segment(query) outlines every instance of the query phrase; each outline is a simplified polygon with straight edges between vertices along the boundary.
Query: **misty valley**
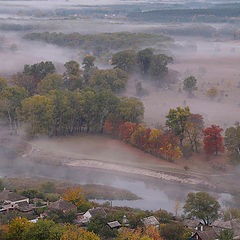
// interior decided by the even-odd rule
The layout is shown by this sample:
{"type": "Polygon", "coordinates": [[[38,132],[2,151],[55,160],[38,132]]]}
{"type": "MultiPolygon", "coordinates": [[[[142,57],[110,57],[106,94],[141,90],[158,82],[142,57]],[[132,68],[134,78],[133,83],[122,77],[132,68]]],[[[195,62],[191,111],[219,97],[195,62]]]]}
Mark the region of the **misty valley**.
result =
{"type": "Polygon", "coordinates": [[[1,0],[0,5],[0,220],[0,239],[13,240],[208,240],[227,240],[240,239],[240,110],[240,73],[239,69],[240,55],[240,2],[236,0],[180,0],[176,1],[148,0],[80,0],[1,0]]]}

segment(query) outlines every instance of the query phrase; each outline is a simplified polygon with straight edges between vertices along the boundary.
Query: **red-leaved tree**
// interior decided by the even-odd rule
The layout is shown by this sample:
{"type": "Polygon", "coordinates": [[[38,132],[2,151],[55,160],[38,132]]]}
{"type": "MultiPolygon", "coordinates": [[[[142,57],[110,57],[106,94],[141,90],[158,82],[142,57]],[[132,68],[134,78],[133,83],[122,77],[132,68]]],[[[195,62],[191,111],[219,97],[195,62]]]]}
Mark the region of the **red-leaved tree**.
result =
{"type": "Polygon", "coordinates": [[[203,130],[204,138],[204,150],[205,150],[207,154],[212,155],[215,153],[217,156],[219,152],[224,152],[223,138],[221,134],[221,133],[223,130],[223,129],[216,125],[212,125],[212,126],[207,128],[203,130]]]}

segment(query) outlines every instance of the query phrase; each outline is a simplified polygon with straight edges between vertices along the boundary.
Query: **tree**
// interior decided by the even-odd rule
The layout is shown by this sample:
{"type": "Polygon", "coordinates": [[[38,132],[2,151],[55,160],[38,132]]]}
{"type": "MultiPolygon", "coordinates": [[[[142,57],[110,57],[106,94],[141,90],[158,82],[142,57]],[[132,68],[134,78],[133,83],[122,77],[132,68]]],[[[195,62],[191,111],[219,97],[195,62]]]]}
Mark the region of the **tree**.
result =
{"type": "Polygon", "coordinates": [[[6,87],[7,89],[8,83],[7,81],[6,78],[1,77],[0,80],[0,92],[4,90],[6,87]]]}
{"type": "Polygon", "coordinates": [[[44,78],[49,74],[51,74],[55,73],[56,70],[54,64],[50,61],[45,61],[47,62],[42,62],[31,65],[25,65],[24,68],[23,74],[32,76],[35,80],[37,85],[38,82],[44,78]]]}
{"type": "Polygon", "coordinates": [[[108,69],[106,70],[97,70],[94,74],[90,79],[89,82],[89,86],[98,92],[109,90],[114,91],[112,92],[118,93],[124,90],[128,80],[128,76],[126,72],[125,72],[120,69],[108,69]]]}
{"type": "Polygon", "coordinates": [[[226,147],[228,152],[231,159],[231,160],[239,162],[240,160],[240,126],[239,124],[234,127],[230,127],[226,129],[225,134],[224,140],[225,144],[225,148],[226,147]]]}
{"type": "Polygon", "coordinates": [[[51,90],[60,90],[64,87],[63,86],[62,76],[57,74],[48,74],[45,78],[40,81],[37,86],[37,91],[40,95],[44,95],[48,94],[51,90]]]}
{"type": "Polygon", "coordinates": [[[18,129],[19,123],[19,112],[21,111],[21,107],[22,107],[21,103],[24,99],[28,97],[28,93],[27,92],[24,88],[16,87],[7,87],[1,92],[0,99],[0,104],[1,108],[0,110],[4,115],[7,120],[8,118],[9,125],[11,129],[16,130],[18,129]]]}
{"type": "Polygon", "coordinates": [[[223,211],[224,219],[224,221],[228,221],[233,219],[237,219],[240,218],[240,209],[233,207],[226,209],[223,211]]]}
{"type": "Polygon", "coordinates": [[[47,220],[39,219],[35,224],[31,225],[28,229],[29,230],[24,233],[24,240],[30,240],[28,239],[35,240],[60,240],[63,234],[64,230],[63,226],[59,224],[55,224],[53,221],[49,220],[47,220]]]}
{"type": "Polygon", "coordinates": [[[63,84],[66,89],[70,90],[81,89],[83,84],[82,71],[78,62],[72,60],[64,64],[64,66],[66,69],[66,70],[63,75],[63,84]]]}
{"type": "Polygon", "coordinates": [[[18,74],[13,75],[11,79],[11,83],[15,86],[22,87],[27,90],[30,95],[33,95],[36,90],[38,82],[37,80],[37,83],[33,76],[20,73],[16,73],[18,74]]]}
{"type": "Polygon", "coordinates": [[[142,50],[137,53],[137,63],[140,69],[141,73],[145,75],[145,74],[149,73],[149,71],[153,55],[154,55],[152,50],[151,48],[147,48],[142,50]]]}
{"type": "Polygon", "coordinates": [[[184,83],[183,90],[187,91],[190,97],[193,95],[193,91],[197,90],[197,79],[193,76],[191,76],[189,77],[184,80],[184,83]]]}
{"type": "Polygon", "coordinates": [[[7,236],[9,240],[24,240],[24,235],[29,229],[33,224],[34,223],[30,223],[26,218],[15,218],[17,219],[13,219],[8,225],[8,229],[7,236]]]}
{"type": "Polygon", "coordinates": [[[121,120],[134,123],[138,123],[142,121],[143,120],[144,112],[144,107],[142,102],[136,98],[131,97],[131,98],[122,97],[117,110],[121,119],[121,120]]]}
{"type": "Polygon", "coordinates": [[[4,188],[4,184],[2,179],[0,179],[0,190],[1,192],[4,188]]]}
{"type": "Polygon", "coordinates": [[[97,235],[92,232],[89,232],[81,228],[79,228],[76,226],[67,225],[65,231],[62,236],[61,239],[62,240],[100,240],[100,239],[97,235]]]}
{"type": "Polygon", "coordinates": [[[83,63],[83,70],[84,68],[83,76],[85,84],[88,85],[88,82],[89,80],[94,74],[98,69],[94,64],[94,62],[96,59],[96,57],[91,55],[88,55],[84,57],[83,61],[82,65],[83,63]]]}
{"type": "Polygon", "coordinates": [[[233,239],[234,235],[234,232],[233,231],[228,229],[225,229],[220,232],[219,240],[233,240],[234,238],[233,239]]]}
{"type": "Polygon", "coordinates": [[[205,192],[198,192],[196,193],[189,193],[187,197],[187,199],[183,208],[188,217],[192,218],[196,218],[202,220],[206,226],[207,225],[208,225],[218,218],[218,213],[220,209],[220,205],[216,199],[207,193],[205,192]]]}
{"type": "Polygon", "coordinates": [[[204,138],[204,148],[207,154],[212,155],[215,153],[216,156],[220,152],[224,153],[223,137],[221,136],[221,132],[224,130],[218,126],[214,125],[203,130],[204,138]]]}
{"type": "Polygon", "coordinates": [[[169,114],[165,117],[167,118],[166,123],[166,124],[179,138],[181,147],[183,146],[183,142],[185,130],[186,123],[189,116],[191,115],[189,107],[181,108],[182,107],[178,107],[175,109],[170,109],[169,114]]]}
{"type": "Polygon", "coordinates": [[[213,87],[212,87],[208,89],[206,93],[207,96],[211,99],[212,99],[216,98],[219,94],[219,90],[217,88],[213,87]]]}
{"type": "Polygon", "coordinates": [[[69,189],[64,193],[62,197],[63,197],[63,199],[73,204],[78,207],[82,207],[80,206],[82,205],[86,202],[85,197],[83,193],[83,192],[82,188],[77,188],[73,189],[69,189]]]}
{"type": "Polygon", "coordinates": [[[22,101],[22,110],[21,115],[24,121],[25,121],[30,124],[29,125],[30,134],[34,135],[43,134],[48,134],[52,132],[53,118],[53,111],[54,107],[52,103],[52,100],[44,96],[36,95],[31,98],[27,98],[22,101]]]}
{"type": "Polygon", "coordinates": [[[190,144],[192,152],[199,152],[199,147],[201,143],[203,135],[203,133],[202,131],[204,127],[204,123],[203,118],[200,114],[190,114],[192,115],[188,116],[185,126],[185,138],[188,144],[190,144]]]}
{"type": "Polygon", "coordinates": [[[165,76],[167,75],[168,71],[168,66],[167,68],[168,63],[174,62],[172,57],[169,57],[163,54],[157,54],[159,55],[154,55],[152,56],[150,65],[149,69],[149,73],[152,79],[159,82],[161,85],[165,82],[163,82],[165,76]]]}
{"type": "MultiPolygon", "coordinates": [[[[186,231],[185,227],[183,225],[179,224],[167,224],[160,227],[160,236],[165,240],[183,240],[187,239],[186,234],[185,236],[186,231]]],[[[188,237],[188,238],[191,237],[191,233],[188,237]]]]}
{"type": "Polygon", "coordinates": [[[135,51],[133,50],[123,50],[125,51],[121,51],[114,54],[112,58],[112,66],[113,64],[114,68],[118,68],[128,73],[131,73],[134,69],[136,65],[136,58],[137,56],[135,51]]]}

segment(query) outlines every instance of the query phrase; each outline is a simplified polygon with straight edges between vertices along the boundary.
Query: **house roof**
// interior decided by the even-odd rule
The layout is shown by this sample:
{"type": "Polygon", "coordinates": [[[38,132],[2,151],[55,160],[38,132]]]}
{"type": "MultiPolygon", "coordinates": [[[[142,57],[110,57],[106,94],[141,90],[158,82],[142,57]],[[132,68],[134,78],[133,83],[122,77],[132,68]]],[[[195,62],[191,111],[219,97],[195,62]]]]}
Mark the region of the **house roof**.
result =
{"type": "Polygon", "coordinates": [[[49,209],[58,210],[63,210],[61,211],[68,210],[76,210],[77,208],[76,206],[69,202],[62,199],[61,199],[57,201],[52,203],[49,205],[49,209]]]}
{"type": "Polygon", "coordinates": [[[236,219],[231,220],[232,229],[234,233],[234,237],[235,237],[239,236],[240,239],[240,237],[240,218],[236,219]]]}
{"type": "Polygon", "coordinates": [[[18,203],[17,204],[16,210],[17,209],[22,212],[28,212],[33,210],[34,208],[34,206],[29,204],[29,203],[25,201],[26,202],[22,202],[18,203]]]}
{"type": "Polygon", "coordinates": [[[194,228],[195,228],[202,224],[199,220],[193,219],[186,219],[183,221],[183,225],[187,227],[194,228]]]}
{"type": "Polygon", "coordinates": [[[214,240],[218,238],[218,234],[216,233],[214,229],[210,229],[212,230],[204,231],[198,231],[197,233],[201,239],[202,240],[214,240]]]}
{"type": "Polygon", "coordinates": [[[225,221],[217,220],[213,222],[212,225],[214,227],[220,228],[223,229],[232,229],[231,222],[232,221],[225,221]]]}
{"type": "Polygon", "coordinates": [[[107,223],[109,226],[109,227],[114,228],[121,227],[121,225],[118,221],[115,221],[107,223]]]}
{"type": "Polygon", "coordinates": [[[101,215],[105,217],[107,215],[104,209],[100,207],[95,208],[91,209],[90,208],[89,213],[90,213],[92,217],[94,217],[98,215],[101,215]]]}
{"type": "Polygon", "coordinates": [[[154,226],[159,225],[159,223],[157,219],[153,216],[151,216],[149,217],[143,218],[142,221],[145,226],[152,226],[150,225],[154,226]]]}
{"type": "Polygon", "coordinates": [[[29,199],[25,197],[17,194],[17,193],[9,191],[10,190],[2,190],[4,191],[0,192],[0,201],[9,201],[14,202],[23,200],[27,199],[29,199]]]}

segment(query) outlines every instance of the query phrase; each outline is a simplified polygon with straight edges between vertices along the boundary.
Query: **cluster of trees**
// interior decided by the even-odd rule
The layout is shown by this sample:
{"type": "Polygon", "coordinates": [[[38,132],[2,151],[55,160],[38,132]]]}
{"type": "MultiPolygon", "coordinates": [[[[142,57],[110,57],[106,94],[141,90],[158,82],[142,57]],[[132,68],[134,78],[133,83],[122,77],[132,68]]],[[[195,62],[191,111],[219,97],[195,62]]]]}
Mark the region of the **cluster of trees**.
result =
{"type": "Polygon", "coordinates": [[[105,121],[110,114],[114,114],[121,120],[136,122],[140,122],[143,118],[144,111],[142,102],[135,98],[119,98],[114,95],[124,89],[128,78],[127,73],[118,68],[114,69],[102,70],[97,69],[94,65],[95,56],[86,56],[83,61],[83,71],[77,62],[73,61],[67,62],[65,65],[66,70],[62,76],[55,73],[55,67],[52,62],[43,62],[32,65],[25,65],[24,71],[13,76],[11,82],[14,86],[8,86],[6,79],[0,78],[0,89],[1,93],[0,100],[0,110],[2,117],[8,120],[9,124],[12,129],[18,129],[19,122],[23,121],[27,123],[29,131],[32,135],[44,134],[53,135],[64,135],[78,133],[84,131],[102,131],[105,121]]]}
{"type": "Polygon", "coordinates": [[[157,44],[155,43],[160,43],[172,41],[173,40],[169,37],[161,35],[156,35],[141,33],[118,32],[114,33],[107,33],[91,34],[93,35],[88,34],[84,35],[79,33],[63,34],[65,33],[55,33],[44,32],[42,33],[30,33],[25,35],[24,38],[30,40],[40,40],[48,43],[55,44],[60,46],[85,49],[83,50],[88,51],[92,51],[95,56],[99,57],[107,53],[112,51],[110,50],[119,50],[129,48],[135,48],[143,46],[151,46],[157,44]]]}
{"type": "Polygon", "coordinates": [[[155,54],[153,53],[153,49],[149,48],[147,48],[137,52],[134,50],[126,50],[115,53],[112,58],[112,65],[116,68],[122,69],[124,71],[129,73],[136,72],[140,73],[144,78],[145,79],[149,79],[154,80],[154,81],[159,83],[159,85],[163,85],[167,79],[166,78],[166,77],[168,73],[168,69],[167,65],[172,62],[173,62],[173,58],[165,55],[163,54],[155,54]]]}

